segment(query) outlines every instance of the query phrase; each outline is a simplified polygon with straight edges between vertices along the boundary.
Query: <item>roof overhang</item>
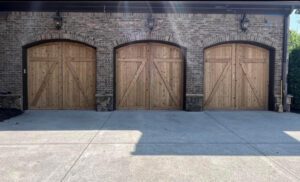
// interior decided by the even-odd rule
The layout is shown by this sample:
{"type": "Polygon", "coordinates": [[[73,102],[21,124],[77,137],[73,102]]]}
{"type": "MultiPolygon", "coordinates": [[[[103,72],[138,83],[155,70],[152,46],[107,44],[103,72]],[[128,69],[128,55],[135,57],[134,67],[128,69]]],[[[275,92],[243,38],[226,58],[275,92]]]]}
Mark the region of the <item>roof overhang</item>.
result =
{"type": "Polygon", "coordinates": [[[296,1],[0,1],[0,11],[55,11],[80,12],[118,12],[141,13],[238,13],[261,14],[289,14],[293,11],[291,10],[300,8],[300,3],[296,1]]]}

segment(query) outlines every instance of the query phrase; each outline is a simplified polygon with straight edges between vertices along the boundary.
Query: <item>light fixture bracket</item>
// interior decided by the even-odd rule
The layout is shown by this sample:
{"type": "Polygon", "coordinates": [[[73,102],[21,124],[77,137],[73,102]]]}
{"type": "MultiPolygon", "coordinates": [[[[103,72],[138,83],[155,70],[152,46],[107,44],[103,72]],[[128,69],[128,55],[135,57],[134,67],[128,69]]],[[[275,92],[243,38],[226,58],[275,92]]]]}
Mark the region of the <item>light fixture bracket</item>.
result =
{"type": "Polygon", "coordinates": [[[250,21],[249,20],[246,16],[245,12],[242,16],[241,20],[240,21],[240,29],[244,32],[246,32],[248,29],[250,21]]]}
{"type": "Polygon", "coordinates": [[[60,30],[62,28],[63,20],[61,16],[59,11],[57,11],[55,15],[52,17],[55,24],[55,28],[58,30],[60,30]]]}
{"type": "Polygon", "coordinates": [[[151,32],[154,28],[155,24],[155,20],[153,16],[151,15],[153,14],[149,14],[147,18],[146,25],[146,26],[149,30],[151,32]]]}

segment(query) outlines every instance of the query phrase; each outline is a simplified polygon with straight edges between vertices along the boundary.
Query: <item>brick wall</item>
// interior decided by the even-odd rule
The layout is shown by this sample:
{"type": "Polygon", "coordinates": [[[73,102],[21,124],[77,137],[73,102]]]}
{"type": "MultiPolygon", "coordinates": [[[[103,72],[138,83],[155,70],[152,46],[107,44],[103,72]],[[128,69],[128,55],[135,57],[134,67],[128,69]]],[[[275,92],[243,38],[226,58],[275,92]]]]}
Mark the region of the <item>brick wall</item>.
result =
{"type": "Polygon", "coordinates": [[[203,80],[203,51],[205,47],[213,45],[217,43],[229,41],[248,41],[260,43],[274,48],[275,52],[274,95],[278,95],[280,91],[281,68],[282,54],[283,26],[283,16],[275,15],[249,15],[247,16],[250,21],[250,26],[247,32],[242,32],[239,28],[239,22],[241,15],[231,14],[154,14],[156,25],[150,34],[145,25],[148,14],[136,13],[93,13],[61,12],[64,22],[62,30],[55,30],[52,17],[56,12],[9,12],[7,18],[0,19],[0,86],[1,90],[11,91],[16,94],[22,94],[22,46],[42,40],[61,39],[76,40],[96,47],[97,51],[97,92],[98,110],[113,110],[113,51],[114,47],[125,43],[142,40],[160,40],[178,44],[186,48],[186,110],[202,110],[203,80]]]}

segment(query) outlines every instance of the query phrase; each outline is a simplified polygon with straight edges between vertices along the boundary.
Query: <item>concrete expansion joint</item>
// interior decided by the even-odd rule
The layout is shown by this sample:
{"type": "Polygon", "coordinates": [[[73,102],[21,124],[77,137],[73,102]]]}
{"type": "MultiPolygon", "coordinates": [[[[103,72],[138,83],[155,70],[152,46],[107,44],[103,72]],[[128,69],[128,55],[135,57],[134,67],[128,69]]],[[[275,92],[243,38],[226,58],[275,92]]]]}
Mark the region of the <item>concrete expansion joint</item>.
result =
{"type": "Polygon", "coordinates": [[[98,131],[95,133],[93,137],[91,137],[90,141],[88,143],[82,151],[75,160],[74,162],[69,169],[65,174],[61,180],[61,182],[64,181],[64,180],[68,175],[73,168],[85,152],[88,148],[95,138],[100,132],[101,130],[109,120],[111,117],[113,113],[110,113],[107,117],[107,119],[102,123],[100,123],[98,131]]]}

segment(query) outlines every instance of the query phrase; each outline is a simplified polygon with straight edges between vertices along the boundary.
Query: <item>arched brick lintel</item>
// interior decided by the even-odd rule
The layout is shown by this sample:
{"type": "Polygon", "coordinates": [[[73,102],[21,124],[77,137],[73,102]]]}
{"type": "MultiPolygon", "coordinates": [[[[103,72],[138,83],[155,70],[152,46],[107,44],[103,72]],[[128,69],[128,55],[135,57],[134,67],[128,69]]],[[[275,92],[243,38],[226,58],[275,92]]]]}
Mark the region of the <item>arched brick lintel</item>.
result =
{"type": "Polygon", "coordinates": [[[145,42],[145,41],[149,42],[153,41],[176,45],[176,46],[184,48],[186,48],[186,44],[185,46],[182,42],[177,41],[174,37],[172,33],[167,34],[155,33],[136,33],[138,34],[126,35],[122,36],[122,38],[117,39],[113,41],[113,46],[114,48],[123,46],[123,45],[140,42],[145,42]]]}
{"type": "Polygon", "coordinates": [[[248,34],[229,34],[213,36],[206,38],[203,40],[201,42],[202,47],[205,48],[213,46],[219,44],[229,42],[246,42],[250,43],[259,44],[266,47],[274,49],[274,45],[275,45],[273,40],[267,37],[263,37],[258,34],[252,34],[246,33],[248,34]]]}
{"type": "Polygon", "coordinates": [[[22,46],[26,46],[40,42],[55,40],[67,40],[74,41],[86,44],[93,47],[98,47],[96,42],[95,42],[94,38],[88,37],[90,36],[85,36],[77,33],[64,31],[55,31],[51,32],[47,32],[42,34],[33,34],[23,38],[21,41],[22,46]]]}

